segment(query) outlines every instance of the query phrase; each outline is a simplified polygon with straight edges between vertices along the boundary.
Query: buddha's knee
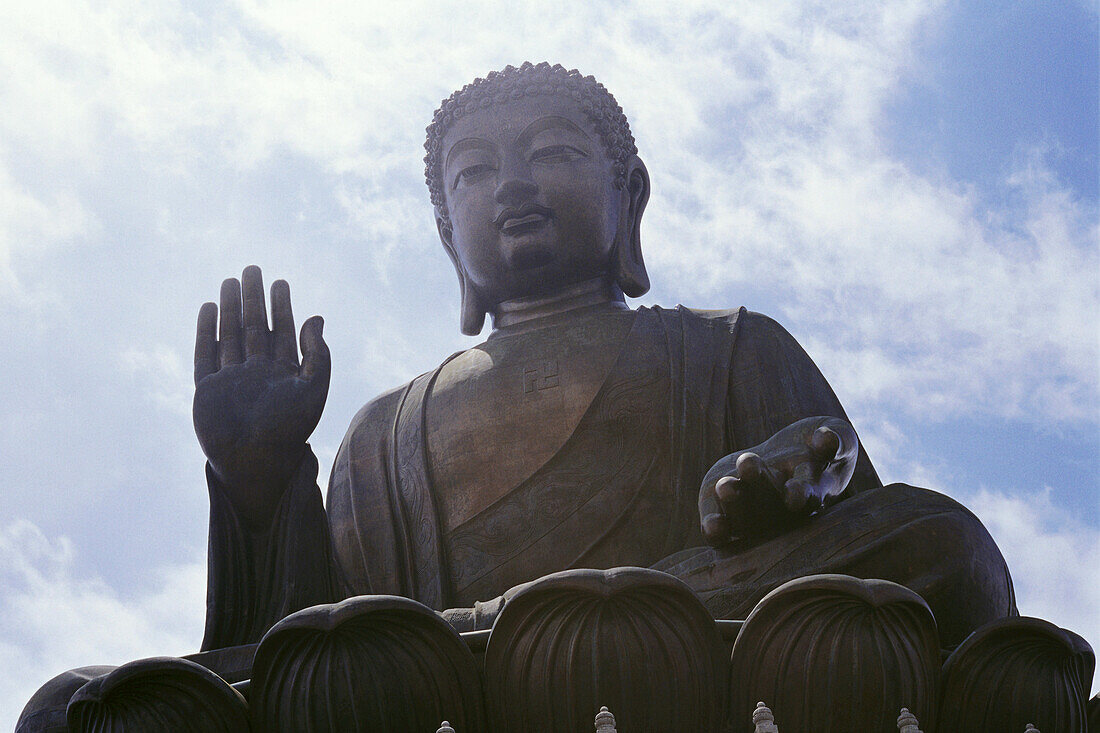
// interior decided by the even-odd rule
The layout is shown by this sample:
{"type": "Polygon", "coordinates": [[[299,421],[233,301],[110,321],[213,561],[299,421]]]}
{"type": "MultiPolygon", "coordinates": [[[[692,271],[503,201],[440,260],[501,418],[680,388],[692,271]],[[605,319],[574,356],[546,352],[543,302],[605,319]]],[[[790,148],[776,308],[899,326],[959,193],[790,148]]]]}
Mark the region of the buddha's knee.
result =
{"type": "Polygon", "coordinates": [[[897,528],[898,533],[905,536],[894,555],[903,565],[904,574],[908,575],[906,585],[917,592],[928,602],[936,617],[943,647],[952,648],[962,642],[969,633],[988,622],[1016,614],[1014,593],[1008,567],[994,540],[979,519],[963,505],[937,492],[900,484],[882,487],[883,499],[908,515],[908,519],[897,528]]]}

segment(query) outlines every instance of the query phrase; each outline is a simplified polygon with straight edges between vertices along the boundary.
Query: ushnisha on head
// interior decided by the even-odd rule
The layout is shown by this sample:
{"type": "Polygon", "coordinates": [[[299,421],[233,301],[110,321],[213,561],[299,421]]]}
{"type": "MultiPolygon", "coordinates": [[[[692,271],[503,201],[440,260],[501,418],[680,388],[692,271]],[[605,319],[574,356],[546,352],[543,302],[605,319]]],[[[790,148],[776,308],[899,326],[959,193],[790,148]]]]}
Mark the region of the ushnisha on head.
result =
{"type": "Polygon", "coordinates": [[[499,326],[501,313],[528,299],[552,299],[588,288],[604,288],[609,298],[637,297],[648,290],[649,282],[641,255],[638,226],[649,195],[649,180],[624,114],[612,95],[595,79],[557,65],[524,63],[473,81],[443,101],[427,130],[425,174],[441,239],[458,272],[462,293],[462,332],[479,334],[487,312],[499,326]]]}

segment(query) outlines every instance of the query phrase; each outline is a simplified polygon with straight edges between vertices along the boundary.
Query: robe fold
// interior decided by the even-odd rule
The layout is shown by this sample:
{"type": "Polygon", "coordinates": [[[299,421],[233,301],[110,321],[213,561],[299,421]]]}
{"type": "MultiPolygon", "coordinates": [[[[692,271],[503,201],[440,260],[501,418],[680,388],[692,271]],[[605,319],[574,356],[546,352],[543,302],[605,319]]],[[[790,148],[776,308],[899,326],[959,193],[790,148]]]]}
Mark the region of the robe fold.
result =
{"type": "Polygon", "coordinates": [[[824,377],[792,336],[770,318],[747,311],[701,311],[653,307],[635,310],[632,325],[599,389],[558,451],[495,501],[448,530],[440,515],[438,496],[449,488],[437,482],[427,441],[427,408],[443,365],[368,403],[354,418],[339,451],[330,478],[326,519],[315,484],[316,461],[311,455],[285,495],[270,533],[258,539],[244,531],[211,477],[211,566],[206,648],[256,641],[266,628],[295,609],[360,593],[409,596],[439,611],[496,599],[511,587],[560,570],[579,567],[653,566],[684,578],[717,617],[743,616],[756,600],[785,580],[807,574],[846,571],[862,577],[884,577],[934,595],[933,612],[944,616],[952,635],[1016,611],[1007,569],[989,534],[967,510],[934,492],[885,490],[861,447],[855,473],[841,501],[800,528],[733,556],[702,546],[697,503],[701,481],[712,465],[726,455],[757,445],[797,420],[818,415],[848,419],[824,377]],[[958,613],[951,607],[970,592],[978,598],[958,613]]]}
{"type": "Polygon", "coordinates": [[[269,627],[287,615],[308,606],[335,601],[344,597],[345,585],[339,578],[319,490],[316,485],[317,462],[311,450],[306,456],[279,501],[271,527],[262,532],[244,526],[215,474],[207,467],[207,479],[210,498],[207,611],[203,651],[259,641],[269,627]]]}
{"type": "MultiPolygon", "coordinates": [[[[333,467],[327,511],[340,564],[354,592],[405,594],[439,609],[490,599],[513,586],[554,571],[575,567],[646,566],[701,542],[697,502],[701,479],[714,462],[737,449],[756,445],[796,420],[813,416],[847,417],[827,382],[793,338],[773,321],[750,311],[697,311],[680,309],[640,308],[605,381],[559,451],[498,500],[449,532],[444,533],[434,498],[436,491],[425,436],[425,414],[433,383],[443,366],[370,403],[354,419],[333,467]]],[[[852,492],[879,485],[874,470],[864,456],[852,484],[852,492]]]]}

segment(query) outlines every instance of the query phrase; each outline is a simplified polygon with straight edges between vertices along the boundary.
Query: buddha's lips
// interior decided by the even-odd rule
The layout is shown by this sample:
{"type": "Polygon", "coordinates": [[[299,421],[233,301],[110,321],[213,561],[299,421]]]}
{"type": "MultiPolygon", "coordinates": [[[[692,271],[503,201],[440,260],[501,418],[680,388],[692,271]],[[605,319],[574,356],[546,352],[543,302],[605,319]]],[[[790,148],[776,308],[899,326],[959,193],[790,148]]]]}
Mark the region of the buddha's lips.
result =
{"type": "Polygon", "coordinates": [[[534,227],[549,219],[552,213],[550,209],[536,204],[530,204],[519,208],[510,207],[503,210],[496,218],[493,223],[506,233],[512,230],[534,227]]]}

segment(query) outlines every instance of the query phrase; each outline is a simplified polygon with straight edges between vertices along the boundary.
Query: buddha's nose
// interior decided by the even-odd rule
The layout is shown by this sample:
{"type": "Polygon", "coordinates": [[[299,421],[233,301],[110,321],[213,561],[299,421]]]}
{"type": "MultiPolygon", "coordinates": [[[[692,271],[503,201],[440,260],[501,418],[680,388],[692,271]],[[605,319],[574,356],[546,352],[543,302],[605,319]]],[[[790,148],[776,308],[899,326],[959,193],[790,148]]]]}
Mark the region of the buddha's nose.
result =
{"type": "Polygon", "coordinates": [[[494,195],[497,202],[506,206],[518,206],[533,198],[538,191],[538,186],[532,179],[529,171],[525,165],[514,164],[507,166],[503,169],[503,175],[500,183],[496,189],[494,195]]]}

